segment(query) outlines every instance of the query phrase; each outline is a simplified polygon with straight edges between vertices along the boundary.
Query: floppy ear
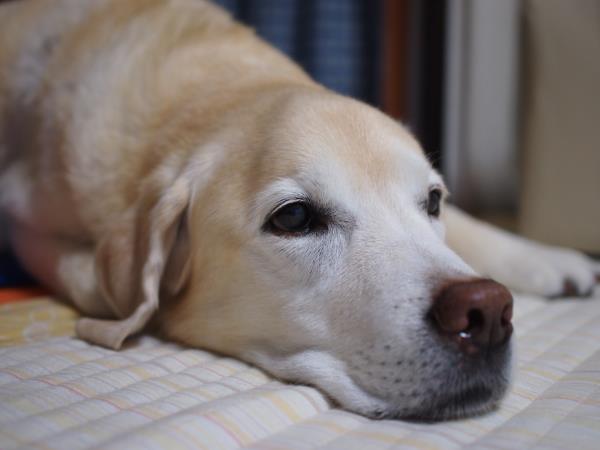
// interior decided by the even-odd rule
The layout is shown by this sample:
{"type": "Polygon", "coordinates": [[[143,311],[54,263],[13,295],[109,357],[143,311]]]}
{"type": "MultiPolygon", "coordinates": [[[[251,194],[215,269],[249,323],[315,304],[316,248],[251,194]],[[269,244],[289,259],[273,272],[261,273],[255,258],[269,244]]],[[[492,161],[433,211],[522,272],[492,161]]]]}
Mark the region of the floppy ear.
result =
{"type": "Polygon", "coordinates": [[[119,320],[80,319],[77,324],[77,335],[84,339],[114,349],[120,348],[125,338],[141,330],[159,307],[159,296],[174,296],[182,289],[187,279],[190,264],[186,213],[190,200],[190,187],[187,177],[181,176],[161,194],[162,186],[148,184],[137,206],[126,215],[121,223],[107,236],[99,242],[96,251],[96,273],[99,289],[104,300],[119,320]]]}

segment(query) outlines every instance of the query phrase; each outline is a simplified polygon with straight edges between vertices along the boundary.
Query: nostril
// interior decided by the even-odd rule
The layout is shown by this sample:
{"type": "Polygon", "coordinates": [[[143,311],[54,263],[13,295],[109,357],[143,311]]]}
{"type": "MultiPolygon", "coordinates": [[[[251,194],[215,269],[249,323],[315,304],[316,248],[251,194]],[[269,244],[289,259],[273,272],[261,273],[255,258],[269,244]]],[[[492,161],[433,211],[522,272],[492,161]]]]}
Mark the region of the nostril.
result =
{"type": "Polygon", "coordinates": [[[472,309],[467,313],[468,323],[468,328],[464,331],[470,332],[471,335],[473,332],[482,328],[485,326],[485,319],[482,311],[478,309],[472,309]]]}

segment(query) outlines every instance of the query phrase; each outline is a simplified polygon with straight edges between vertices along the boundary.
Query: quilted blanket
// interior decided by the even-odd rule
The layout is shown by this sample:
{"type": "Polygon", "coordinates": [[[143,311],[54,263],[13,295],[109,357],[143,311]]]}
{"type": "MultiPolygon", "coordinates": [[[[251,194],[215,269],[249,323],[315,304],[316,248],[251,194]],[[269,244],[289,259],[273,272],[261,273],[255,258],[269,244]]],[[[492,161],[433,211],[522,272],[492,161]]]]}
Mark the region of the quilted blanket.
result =
{"type": "Polygon", "coordinates": [[[144,337],[132,342],[122,351],[116,352],[89,345],[72,337],[75,314],[70,309],[47,299],[0,305],[0,370],[0,449],[237,449],[379,449],[402,448],[427,449],[483,448],[598,449],[600,445],[600,299],[548,301],[520,296],[516,300],[515,322],[517,355],[513,388],[499,410],[481,417],[437,424],[423,424],[389,420],[375,421],[332,407],[318,391],[309,387],[284,384],[237,360],[144,337]]]}

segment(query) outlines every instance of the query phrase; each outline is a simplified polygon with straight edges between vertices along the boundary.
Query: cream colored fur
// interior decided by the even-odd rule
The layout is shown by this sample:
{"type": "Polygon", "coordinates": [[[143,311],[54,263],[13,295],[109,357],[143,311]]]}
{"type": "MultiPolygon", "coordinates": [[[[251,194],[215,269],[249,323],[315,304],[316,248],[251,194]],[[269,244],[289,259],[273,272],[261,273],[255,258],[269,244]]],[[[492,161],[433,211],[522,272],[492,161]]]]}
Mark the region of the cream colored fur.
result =
{"type": "Polygon", "coordinates": [[[595,283],[592,263],[579,254],[538,246],[475,221],[448,206],[444,222],[426,215],[421,206],[431,186],[444,186],[412,136],[402,127],[372,107],[333,93],[313,82],[300,68],[219,9],[200,0],[39,0],[7,3],[0,8],[0,206],[9,218],[12,244],[25,266],[39,279],[81,309],[85,317],[76,328],[81,337],[114,348],[152,321],[166,338],[244,358],[282,378],[317,385],[345,407],[375,417],[425,414],[421,409],[447,393],[458,395],[474,383],[489,383],[492,394],[486,403],[445,410],[439,416],[452,417],[484,411],[494,406],[506,388],[508,361],[494,368],[495,373],[441,388],[430,380],[462,377],[455,356],[441,348],[423,321],[435,293],[447,282],[474,277],[477,271],[523,291],[558,296],[567,277],[584,293],[595,283]],[[285,238],[266,231],[263,225],[278,204],[302,196],[327,208],[333,215],[325,233],[285,238]]]}

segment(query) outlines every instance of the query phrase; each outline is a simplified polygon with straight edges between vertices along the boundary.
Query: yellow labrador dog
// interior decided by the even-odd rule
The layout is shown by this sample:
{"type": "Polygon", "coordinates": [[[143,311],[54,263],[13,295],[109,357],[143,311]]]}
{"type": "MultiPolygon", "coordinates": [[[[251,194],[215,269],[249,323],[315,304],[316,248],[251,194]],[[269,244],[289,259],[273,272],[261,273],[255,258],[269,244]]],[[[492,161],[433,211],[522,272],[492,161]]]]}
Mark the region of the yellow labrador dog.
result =
{"type": "Polygon", "coordinates": [[[594,264],[578,253],[534,244],[478,222],[443,204],[446,189],[412,135],[376,109],[329,91],[311,80],[301,69],[218,8],[200,0],[41,0],[8,2],[0,7],[0,204],[10,223],[10,241],[22,262],[41,281],[82,310],[77,332],[82,338],[117,349],[126,337],[153,323],[166,338],[242,358],[283,379],[317,386],[343,407],[373,417],[440,419],[476,414],[493,408],[506,390],[509,378],[512,299],[506,287],[547,296],[588,293],[594,284],[594,264]]]}

